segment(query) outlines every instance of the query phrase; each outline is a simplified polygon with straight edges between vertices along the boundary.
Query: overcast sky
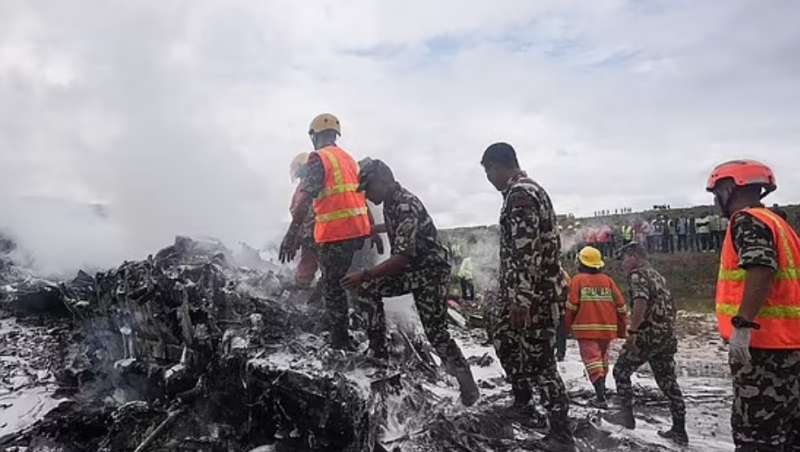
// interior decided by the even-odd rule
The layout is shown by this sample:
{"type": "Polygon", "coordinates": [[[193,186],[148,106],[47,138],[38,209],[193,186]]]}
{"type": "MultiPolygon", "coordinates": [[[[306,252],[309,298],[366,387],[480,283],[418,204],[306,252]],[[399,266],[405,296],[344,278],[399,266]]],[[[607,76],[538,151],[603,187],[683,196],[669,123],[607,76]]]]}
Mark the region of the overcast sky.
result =
{"type": "Polygon", "coordinates": [[[287,172],[292,156],[311,147],[306,132],[311,117],[329,110],[342,120],[342,145],[356,157],[380,157],[390,164],[401,182],[421,197],[441,227],[495,223],[500,202],[478,163],[483,149],[494,141],[509,141],[518,151],[523,167],[549,191],[558,212],[589,215],[596,210],[627,206],[639,209],[663,203],[679,206],[710,202],[703,185],[714,163],[740,157],[759,158],[775,167],[780,190],[770,198],[782,203],[800,201],[800,8],[795,1],[404,1],[62,1],[0,0],[0,228],[11,232],[44,261],[111,264],[124,257],[138,257],[171,241],[175,234],[208,235],[260,245],[280,236],[288,218],[287,207],[292,188],[287,172]],[[94,202],[108,204],[108,220],[90,220],[75,207],[94,202]]]}

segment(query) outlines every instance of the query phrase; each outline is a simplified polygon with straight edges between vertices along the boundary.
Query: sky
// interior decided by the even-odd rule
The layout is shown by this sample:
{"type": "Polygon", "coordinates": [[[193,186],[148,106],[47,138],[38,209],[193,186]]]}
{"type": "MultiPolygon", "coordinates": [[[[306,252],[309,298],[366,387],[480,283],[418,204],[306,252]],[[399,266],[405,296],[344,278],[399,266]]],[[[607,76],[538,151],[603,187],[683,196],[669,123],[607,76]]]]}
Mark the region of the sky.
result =
{"type": "Polygon", "coordinates": [[[421,198],[440,227],[495,223],[501,197],[486,180],[478,160],[491,142],[507,141],[517,149],[522,167],[549,192],[558,212],[591,215],[595,210],[631,207],[638,211],[659,203],[680,206],[712,203],[703,185],[714,164],[736,158],[756,158],[773,166],[780,186],[769,202],[800,202],[800,9],[794,1],[491,1],[254,1],[84,0],[72,1],[0,0],[0,228],[30,250],[39,264],[53,268],[87,264],[110,266],[125,258],[139,258],[171,242],[175,234],[214,236],[233,244],[243,241],[259,246],[279,240],[288,220],[288,202],[293,189],[287,165],[298,152],[311,150],[306,129],[316,113],[334,112],[344,128],[340,144],[358,159],[368,156],[385,159],[402,183],[421,198]]]}

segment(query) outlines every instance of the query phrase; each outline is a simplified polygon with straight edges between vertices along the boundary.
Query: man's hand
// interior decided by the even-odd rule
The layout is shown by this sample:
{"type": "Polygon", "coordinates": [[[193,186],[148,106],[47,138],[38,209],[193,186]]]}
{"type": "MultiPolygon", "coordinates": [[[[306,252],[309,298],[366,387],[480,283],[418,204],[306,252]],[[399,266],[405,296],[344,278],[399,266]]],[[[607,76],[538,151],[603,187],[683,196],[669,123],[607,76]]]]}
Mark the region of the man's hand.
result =
{"type": "Polygon", "coordinates": [[[357,272],[350,273],[341,279],[340,283],[345,289],[352,290],[357,288],[367,280],[367,271],[361,271],[357,272]]]}
{"type": "Polygon", "coordinates": [[[292,261],[300,247],[299,239],[297,241],[297,233],[295,229],[290,227],[282,241],[279,253],[279,259],[281,263],[286,263],[292,261]]]}
{"type": "Polygon", "coordinates": [[[749,363],[751,361],[751,357],[749,349],[751,342],[752,328],[735,328],[730,341],[729,348],[729,359],[731,363],[736,363],[744,365],[749,363]]]}
{"type": "Polygon", "coordinates": [[[624,349],[634,354],[638,354],[640,350],[636,344],[637,333],[632,333],[627,336],[627,339],[624,345],[624,349]]]}
{"type": "Polygon", "coordinates": [[[379,255],[383,255],[384,253],[384,244],[382,239],[378,233],[374,233],[371,238],[371,247],[376,248],[379,255]]]}
{"type": "Polygon", "coordinates": [[[509,308],[509,318],[511,326],[516,329],[525,329],[530,328],[531,324],[530,311],[529,307],[514,303],[509,308]]]}

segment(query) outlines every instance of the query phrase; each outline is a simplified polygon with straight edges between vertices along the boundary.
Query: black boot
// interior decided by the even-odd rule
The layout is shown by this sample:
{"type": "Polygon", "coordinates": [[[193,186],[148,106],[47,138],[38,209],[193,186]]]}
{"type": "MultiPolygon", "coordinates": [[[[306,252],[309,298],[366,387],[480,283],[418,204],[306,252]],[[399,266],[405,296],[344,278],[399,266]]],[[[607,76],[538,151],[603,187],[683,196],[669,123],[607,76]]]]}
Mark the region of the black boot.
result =
{"type": "Polygon", "coordinates": [[[589,403],[594,407],[604,409],[608,409],[608,406],[606,398],[605,379],[599,379],[594,383],[594,387],[596,392],[596,398],[589,403]]]}
{"type": "Polygon", "coordinates": [[[447,372],[454,376],[458,381],[460,389],[460,398],[463,405],[468,406],[473,405],[478,399],[480,395],[478,387],[473,376],[469,365],[455,341],[451,339],[448,344],[445,365],[447,372]]]}
{"type": "Polygon", "coordinates": [[[550,423],[550,433],[543,438],[545,450],[552,452],[574,452],[576,451],[573,433],[570,428],[568,417],[564,414],[551,414],[549,419],[550,423]]]}
{"type": "Polygon", "coordinates": [[[685,421],[681,420],[675,420],[673,417],[673,425],[671,429],[666,431],[658,431],[657,434],[663,438],[668,439],[677,444],[682,446],[686,446],[689,442],[687,433],[685,427],[685,421]]]}
{"type": "Polygon", "coordinates": [[[622,426],[628,429],[635,429],[635,419],[633,413],[633,409],[632,404],[627,404],[627,403],[622,406],[620,410],[608,415],[602,417],[608,422],[618,425],[622,426]]]}
{"type": "Polygon", "coordinates": [[[518,407],[523,407],[527,406],[530,402],[532,398],[532,391],[529,382],[526,380],[521,380],[512,382],[512,392],[514,397],[514,401],[513,406],[518,407]]]}

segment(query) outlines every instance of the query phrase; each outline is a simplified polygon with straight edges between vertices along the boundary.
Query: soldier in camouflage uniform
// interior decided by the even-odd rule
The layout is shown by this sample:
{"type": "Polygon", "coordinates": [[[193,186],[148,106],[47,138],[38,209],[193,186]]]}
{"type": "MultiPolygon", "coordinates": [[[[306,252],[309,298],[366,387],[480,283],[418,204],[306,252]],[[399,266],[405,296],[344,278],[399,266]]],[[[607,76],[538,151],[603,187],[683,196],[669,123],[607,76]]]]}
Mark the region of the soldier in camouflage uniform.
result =
{"type": "Polygon", "coordinates": [[[723,216],[731,219],[721,258],[722,264],[717,292],[717,310],[720,332],[729,342],[729,357],[734,393],[731,422],[736,452],[777,451],[800,451],[800,336],[797,332],[797,304],[800,291],[796,267],[799,257],[800,239],[784,219],[764,208],[761,199],[777,188],[772,170],[759,162],[741,160],[728,162],[717,166],[709,179],[707,190],[713,192],[723,216]],[[726,273],[738,274],[732,278],[725,278],[726,273]]]}
{"type": "Polygon", "coordinates": [[[549,450],[574,450],[574,441],[568,418],[569,402],[565,386],[558,372],[554,352],[556,330],[564,314],[567,291],[567,284],[559,261],[560,245],[556,216],[548,194],[520,169],[514,149],[507,143],[497,143],[488,147],[481,162],[489,180],[503,195],[504,200],[500,218],[500,264],[497,318],[492,335],[498,356],[511,384],[516,406],[525,406],[530,402],[532,395],[531,383],[535,385],[541,394],[543,403],[548,410],[551,430],[547,438],[549,450]]]}
{"type": "Polygon", "coordinates": [[[376,204],[383,204],[384,224],[376,226],[376,230],[388,233],[391,251],[391,258],[372,268],[349,274],[343,281],[344,286],[358,290],[359,294],[375,303],[371,310],[369,331],[370,347],[377,357],[386,357],[385,341],[386,326],[382,299],[412,293],[428,340],[441,358],[448,372],[457,378],[461,389],[461,400],[466,405],[471,405],[479,398],[479,392],[468,364],[456,342],[450,337],[447,327],[447,303],[446,299],[451,270],[447,250],[438,239],[438,231],[421,201],[397,182],[388,166],[380,160],[365,159],[360,170],[361,190],[365,191],[369,200],[376,204]]]}
{"type": "MultiPolygon", "coordinates": [[[[364,246],[364,237],[340,242],[317,244],[317,251],[322,275],[320,283],[327,316],[326,322],[331,335],[331,344],[333,348],[342,349],[352,348],[348,331],[349,325],[347,293],[340,283],[352,264],[355,252],[364,246]]],[[[301,196],[292,212],[292,221],[281,245],[279,259],[283,262],[292,261],[302,243],[303,226],[313,202],[324,191],[326,176],[324,166],[319,154],[315,152],[310,155],[306,165],[306,172],[297,189],[301,196]]],[[[314,130],[314,122],[309,135],[316,150],[320,150],[328,146],[335,146],[340,133],[338,120],[331,115],[322,114],[313,121],[321,119],[335,121],[335,126],[314,130]]],[[[382,245],[377,243],[381,240],[376,234],[371,238],[380,251],[382,245]]]]}
{"type": "Polygon", "coordinates": [[[673,425],[671,430],[657,432],[662,436],[682,445],[688,444],[688,437],[685,428],[685,406],[682,394],[677,381],[674,356],[677,351],[677,340],[675,336],[674,326],[676,311],[675,303],[664,277],[649,264],[645,248],[634,241],[622,249],[621,253],[624,258],[623,266],[629,274],[629,298],[634,304],[631,326],[628,330],[628,339],[614,367],[613,373],[622,407],[621,411],[608,416],[607,420],[624,426],[631,429],[635,428],[635,420],[633,416],[633,392],[630,377],[642,365],[649,362],[658,386],[669,399],[673,425]]]}

